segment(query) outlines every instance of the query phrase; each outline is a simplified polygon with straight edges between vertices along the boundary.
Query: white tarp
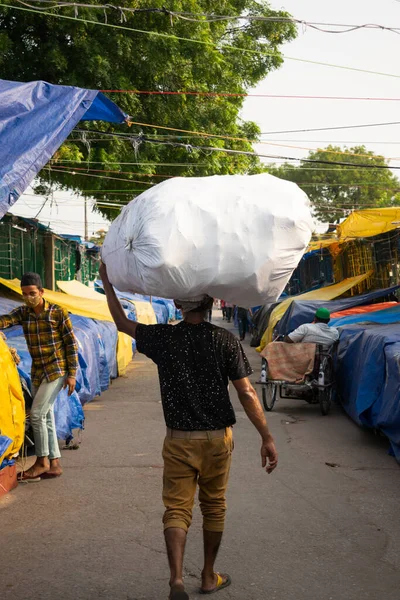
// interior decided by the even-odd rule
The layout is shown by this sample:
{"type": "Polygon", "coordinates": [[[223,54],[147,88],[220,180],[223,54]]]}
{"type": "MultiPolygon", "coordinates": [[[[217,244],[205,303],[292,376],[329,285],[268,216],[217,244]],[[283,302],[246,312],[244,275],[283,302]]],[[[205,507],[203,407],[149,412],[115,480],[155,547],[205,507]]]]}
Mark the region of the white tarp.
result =
{"type": "Polygon", "coordinates": [[[126,206],[110,228],[104,243],[102,257],[107,266],[111,282],[120,290],[171,298],[193,298],[205,293],[245,307],[274,302],[283,290],[309,242],[313,228],[307,195],[295,184],[266,174],[252,175],[217,176],[198,178],[178,178],[170,179],[146,191],[126,206]]]}

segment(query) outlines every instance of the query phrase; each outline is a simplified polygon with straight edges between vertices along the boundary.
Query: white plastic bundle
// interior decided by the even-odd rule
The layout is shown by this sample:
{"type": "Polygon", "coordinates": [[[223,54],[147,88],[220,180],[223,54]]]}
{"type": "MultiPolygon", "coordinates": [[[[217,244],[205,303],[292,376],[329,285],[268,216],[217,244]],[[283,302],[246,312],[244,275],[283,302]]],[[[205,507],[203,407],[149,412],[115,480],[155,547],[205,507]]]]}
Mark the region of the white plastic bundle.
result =
{"type": "Polygon", "coordinates": [[[118,290],[171,298],[192,298],[205,294],[245,307],[274,302],[283,290],[309,242],[313,227],[307,195],[295,184],[266,174],[252,175],[217,176],[198,178],[173,178],[151,188],[130,202],[111,226],[104,243],[102,257],[107,266],[110,280],[118,290]]]}

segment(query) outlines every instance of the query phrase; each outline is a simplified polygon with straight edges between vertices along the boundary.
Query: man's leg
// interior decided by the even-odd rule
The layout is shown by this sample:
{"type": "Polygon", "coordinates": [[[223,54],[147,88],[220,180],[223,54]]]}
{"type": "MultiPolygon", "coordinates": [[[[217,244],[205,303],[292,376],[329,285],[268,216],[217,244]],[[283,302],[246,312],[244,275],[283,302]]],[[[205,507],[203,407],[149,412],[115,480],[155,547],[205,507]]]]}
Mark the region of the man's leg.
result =
{"type": "MultiPolygon", "coordinates": [[[[178,527],[171,527],[164,530],[170,573],[170,577],[171,597],[178,592],[184,592],[183,573],[183,562],[187,533],[185,530],[178,527]]],[[[182,599],[185,598],[182,594],[182,599]]]]}
{"type": "Polygon", "coordinates": [[[164,529],[170,572],[170,598],[174,600],[187,600],[188,596],[184,590],[183,573],[183,561],[187,532],[190,526],[192,518],[192,511],[197,484],[198,471],[190,460],[192,454],[190,446],[194,441],[166,437],[164,444],[163,452],[164,464],[163,491],[163,501],[166,509],[163,517],[164,529]]]}
{"type": "Polygon", "coordinates": [[[48,472],[48,476],[59,476],[63,473],[60,461],[61,455],[59,447],[55,422],[54,411],[54,402],[47,414],[46,418],[46,422],[48,434],[49,446],[49,451],[50,469],[48,472]]]}
{"type": "Polygon", "coordinates": [[[223,532],[208,531],[204,529],[203,531],[204,549],[204,565],[202,573],[202,589],[206,591],[216,588],[216,576],[214,568],[215,563],[219,549],[222,540],[223,532]]]}
{"type": "MultiPolygon", "coordinates": [[[[214,569],[216,559],[222,538],[226,511],[226,492],[229,476],[231,457],[233,447],[232,430],[228,428],[225,438],[217,438],[209,441],[207,450],[204,454],[202,469],[199,478],[199,497],[203,518],[204,558],[204,565],[202,573],[202,591],[209,591],[217,588],[218,577],[214,569]]],[[[220,575],[223,586],[228,583],[229,577],[225,575],[220,575]]]]}
{"type": "MultiPolygon", "coordinates": [[[[55,381],[51,382],[43,380],[38,389],[33,388],[34,396],[30,415],[30,419],[34,436],[35,446],[35,450],[37,458],[35,464],[23,475],[28,478],[34,478],[44,474],[50,471],[49,451],[49,437],[48,412],[52,409],[57,396],[63,385],[64,378],[60,378],[55,381]]],[[[58,446],[53,415],[51,427],[52,442],[52,451],[55,452],[54,443],[54,438],[58,446]]],[[[53,459],[58,458],[60,454],[58,449],[58,456],[50,456],[53,459]]]]}

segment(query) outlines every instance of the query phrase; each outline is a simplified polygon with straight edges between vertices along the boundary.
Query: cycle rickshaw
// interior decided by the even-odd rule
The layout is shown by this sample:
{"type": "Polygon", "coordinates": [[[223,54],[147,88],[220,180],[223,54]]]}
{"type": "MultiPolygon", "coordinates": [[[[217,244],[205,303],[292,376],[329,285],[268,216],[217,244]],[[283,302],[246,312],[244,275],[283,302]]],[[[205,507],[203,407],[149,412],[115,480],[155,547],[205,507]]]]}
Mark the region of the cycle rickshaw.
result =
{"type": "Polygon", "coordinates": [[[276,379],[271,379],[268,375],[268,365],[266,358],[262,358],[261,377],[259,383],[262,388],[262,399],[265,410],[269,412],[273,410],[275,404],[278,398],[287,398],[303,400],[311,404],[319,404],[322,415],[328,415],[332,402],[334,383],[335,385],[334,374],[333,357],[337,344],[328,347],[317,344],[313,370],[310,374],[305,376],[304,380],[300,383],[276,379]]]}

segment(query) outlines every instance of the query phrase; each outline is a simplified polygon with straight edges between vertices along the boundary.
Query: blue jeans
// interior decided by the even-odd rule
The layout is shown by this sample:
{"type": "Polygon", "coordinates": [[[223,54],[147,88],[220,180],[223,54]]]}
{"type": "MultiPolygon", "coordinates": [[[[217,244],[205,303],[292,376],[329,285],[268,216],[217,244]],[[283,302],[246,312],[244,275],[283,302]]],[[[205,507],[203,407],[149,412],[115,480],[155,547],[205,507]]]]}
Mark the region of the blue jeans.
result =
{"type": "Polygon", "coordinates": [[[50,460],[61,457],[58,442],[55,423],[54,412],[54,405],[56,398],[64,383],[66,377],[61,377],[51,383],[44,379],[38,388],[32,384],[32,390],[33,402],[30,414],[30,419],[34,436],[35,448],[36,457],[49,457],[50,460]]]}

